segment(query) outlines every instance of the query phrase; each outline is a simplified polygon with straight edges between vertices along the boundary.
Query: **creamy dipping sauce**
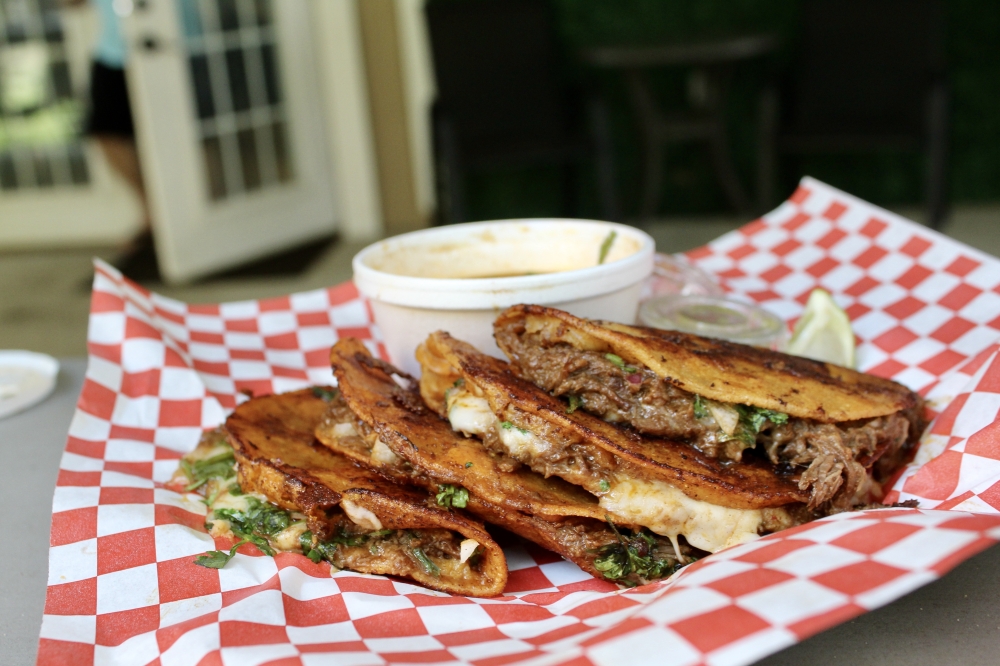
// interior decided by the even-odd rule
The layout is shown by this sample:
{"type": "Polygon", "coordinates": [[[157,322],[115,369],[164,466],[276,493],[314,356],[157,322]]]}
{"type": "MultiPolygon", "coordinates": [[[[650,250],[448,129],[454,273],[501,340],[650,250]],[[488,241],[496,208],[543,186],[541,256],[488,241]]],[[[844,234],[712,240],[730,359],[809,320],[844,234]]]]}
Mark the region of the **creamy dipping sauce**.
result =
{"type": "Polygon", "coordinates": [[[603,225],[583,226],[568,224],[555,224],[541,227],[517,224],[512,224],[505,227],[474,231],[463,238],[440,242],[432,238],[412,239],[405,243],[392,238],[379,244],[379,250],[366,258],[365,263],[372,268],[389,274],[413,277],[445,279],[499,279],[531,277],[587,268],[619,260],[636,253],[642,247],[638,240],[616,232],[608,243],[611,232],[603,225]]]}

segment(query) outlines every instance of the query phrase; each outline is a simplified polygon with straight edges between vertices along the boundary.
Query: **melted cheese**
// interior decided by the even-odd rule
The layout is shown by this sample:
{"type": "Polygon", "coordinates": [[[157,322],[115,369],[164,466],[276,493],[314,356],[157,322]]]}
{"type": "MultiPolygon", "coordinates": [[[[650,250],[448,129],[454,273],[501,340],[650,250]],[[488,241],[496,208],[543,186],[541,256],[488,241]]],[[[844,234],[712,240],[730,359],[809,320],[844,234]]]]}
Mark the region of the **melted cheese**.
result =
{"type": "Polygon", "coordinates": [[[690,498],[677,489],[664,482],[629,479],[614,484],[609,492],[599,499],[600,506],[623,522],[642,525],[657,533],[675,540],[677,535],[682,534],[692,546],[710,552],[715,552],[727,547],[756,540],[762,520],[762,511],[723,507],[690,498]]]}
{"type": "Polygon", "coordinates": [[[211,528],[209,531],[210,536],[214,538],[235,538],[235,536],[231,529],[231,524],[228,520],[220,519],[213,519],[211,522],[211,528]]]}
{"type": "Polygon", "coordinates": [[[492,411],[486,399],[474,396],[464,388],[450,390],[448,394],[448,417],[453,429],[468,436],[474,435],[483,436],[491,429],[495,429],[500,440],[511,456],[521,460],[528,460],[540,456],[550,449],[551,445],[530,432],[513,426],[509,423],[504,428],[492,411]]]}
{"type": "Polygon", "coordinates": [[[290,525],[283,530],[272,536],[269,540],[275,548],[284,551],[292,551],[301,549],[299,538],[308,528],[306,522],[298,522],[290,525]]]}
{"type": "Polygon", "coordinates": [[[476,397],[464,390],[450,392],[448,403],[448,417],[453,429],[468,436],[477,435],[481,436],[486,434],[495,424],[497,420],[490,408],[489,404],[484,398],[476,397]]]}
{"type": "Polygon", "coordinates": [[[265,503],[268,503],[267,498],[260,494],[252,493],[237,495],[232,494],[227,490],[216,495],[210,507],[212,510],[221,509],[231,509],[246,512],[249,508],[248,498],[253,497],[265,503]]]}
{"type": "Polygon", "coordinates": [[[528,460],[542,455],[552,446],[531,432],[515,427],[500,427],[497,431],[500,440],[512,457],[521,460],[528,460]]]}

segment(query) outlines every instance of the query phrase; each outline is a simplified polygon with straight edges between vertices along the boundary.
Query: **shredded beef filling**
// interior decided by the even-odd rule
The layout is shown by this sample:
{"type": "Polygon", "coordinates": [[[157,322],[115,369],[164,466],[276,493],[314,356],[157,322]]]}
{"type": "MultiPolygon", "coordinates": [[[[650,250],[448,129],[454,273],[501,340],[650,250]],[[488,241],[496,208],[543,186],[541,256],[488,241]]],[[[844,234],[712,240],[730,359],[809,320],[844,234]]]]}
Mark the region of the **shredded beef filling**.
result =
{"type": "MultiPolygon", "coordinates": [[[[580,350],[568,344],[545,342],[536,334],[504,330],[497,333],[505,337],[505,347],[514,351],[513,364],[522,376],[554,395],[566,397],[581,408],[610,422],[628,424],[643,433],[686,442],[711,457],[739,461],[746,445],[727,435],[711,415],[698,418],[695,413],[695,396],[643,367],[632,367],[600,352],[580,350]]],[[[841,424],[829,424],[806,419],[791,418],[780,426],[767,420],[756,436],[756,445],[782,472],[799,475],[799,487],[810,492],[809,509],[843,510],[863,500],[871,484],[867,470],[881,459],[898,464],[921,429],[919,408],[906,413],[841,424]]],[[[875,464],[876,480],[896,465],[875,464]]]]}

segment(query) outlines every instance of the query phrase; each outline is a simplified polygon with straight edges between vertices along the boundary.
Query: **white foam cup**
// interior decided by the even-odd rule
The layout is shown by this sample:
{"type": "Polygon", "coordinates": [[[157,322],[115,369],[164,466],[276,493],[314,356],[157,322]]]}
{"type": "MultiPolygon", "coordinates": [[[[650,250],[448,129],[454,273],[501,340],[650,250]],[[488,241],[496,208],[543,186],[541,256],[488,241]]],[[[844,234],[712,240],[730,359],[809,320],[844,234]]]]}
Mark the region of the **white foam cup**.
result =
{"type": "Polygon", "coordinates": [[[491,355],[504,358],[493,339],[493,321],[503,309],[521,302],[556,307],[580,316],[634,324],[643,283],[653,270],[655,245],[651,236],[634,227],[610,222],[562,219],[525,219],[471,223],[433,228],[405,234],[377,242],[358,253],[353,260],[354,280],[360,293],[369,299],[392,363],[416,377],[420,371],[413,354],[416,348],[432,331],[443,330],[491,355]]]}

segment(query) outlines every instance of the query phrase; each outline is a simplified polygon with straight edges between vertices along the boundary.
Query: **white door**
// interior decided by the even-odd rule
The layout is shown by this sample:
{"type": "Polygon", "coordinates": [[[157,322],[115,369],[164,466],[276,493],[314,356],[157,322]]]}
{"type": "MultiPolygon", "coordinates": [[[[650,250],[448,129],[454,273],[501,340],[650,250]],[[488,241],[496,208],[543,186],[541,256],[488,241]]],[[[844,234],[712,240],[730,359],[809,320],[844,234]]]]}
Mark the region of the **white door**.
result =
{"type": "Polygon", "coordinates": [[[311,4],[302,0],[121,0],[123,26],[130,48],[127,74],[146,186],[149,196],[160,270],[166,280],[179,283],[330,233],[334,228],[334,211],[310,13],[311,4]]]}
{"type": "Polygon", "coordinates": [[[141,206],[126,184],[110,170],[97,146],[82,133],[88,87],[90,57],[95,35],[95,19],[86,5],[71,9],[49,0],[0,0],[0,249],[49,245],[121,243],[138,230],[141,206]]]}

